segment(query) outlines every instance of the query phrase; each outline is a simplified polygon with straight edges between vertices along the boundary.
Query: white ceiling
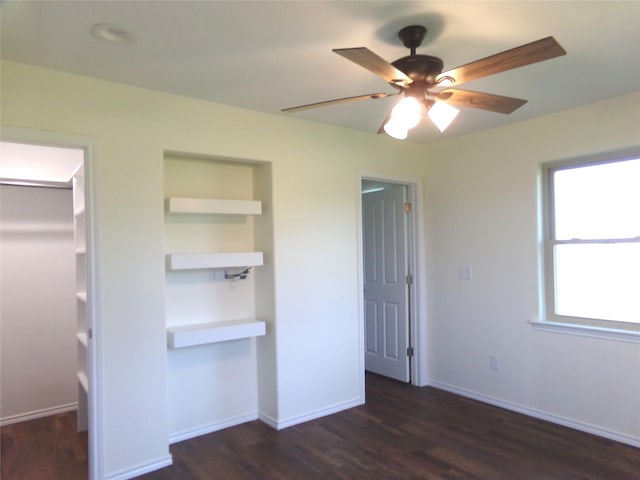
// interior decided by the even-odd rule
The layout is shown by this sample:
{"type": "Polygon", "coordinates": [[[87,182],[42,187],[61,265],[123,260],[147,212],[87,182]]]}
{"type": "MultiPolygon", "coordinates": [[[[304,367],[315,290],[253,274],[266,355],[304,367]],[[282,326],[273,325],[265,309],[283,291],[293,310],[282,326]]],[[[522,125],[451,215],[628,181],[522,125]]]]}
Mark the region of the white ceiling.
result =
{"type": "Polygon", "coordinates": [[[7,142],[0,142],[0,182],[19,183],[70,184],[73,175],[83,161],[85,152],[81,149],[63,148],[7,142]]]}
{"type": "Polygon", "coordinates": [[[640,2],[636,1],[352,1],[82,1],[5,1],[0,4],[2,58],[274,114],[376,132],[395,99],[368,100],[285,114],[281,108],[367,93],[394,91],[383,80],[332,52],[332,48],[367,47],[390,62],[409,54],[396,36],[400,27],[416,23],[428,27],[427,38],[417,52],[443,58],[446,70],[548,36],[554,36],[568,55],[466,83],[462,88],[527,99],[527,104],[509,116],[466,107],[443,135],[428,121],[410,132],[409,141],[422,142],[474,132],[555,112],[640,89],[640,2]],[[104,22],[116,24],[133,35],[132,41],[112,45],[97,40],[90,34],[93,25],[104,22]]]}

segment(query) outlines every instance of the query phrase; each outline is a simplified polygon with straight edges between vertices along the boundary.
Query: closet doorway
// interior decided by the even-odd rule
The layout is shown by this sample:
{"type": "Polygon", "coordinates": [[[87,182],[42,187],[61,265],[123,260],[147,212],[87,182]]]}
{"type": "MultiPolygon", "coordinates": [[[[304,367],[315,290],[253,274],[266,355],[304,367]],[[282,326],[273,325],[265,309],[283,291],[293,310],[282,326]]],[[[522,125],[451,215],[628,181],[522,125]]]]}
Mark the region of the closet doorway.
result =
{"type": "Polygon", "coordinates": [[[359,178],[360,187],[359,218],[360,306],[361,356],[363,375],[365,370],[419,386],[426,386],[426,303],[424,257],[426,251],[423,234],[424,228],[420,210],[422,203],[422,189],[420,179],[361,174],[359,178]]]}
{"type": "Polygon", "coordinates": [[[1,144],[2,162],[0,166],[0,216],[1,268],[0,277],[2,346],[1,351],[1,400],[0,421],[5,425],[76,410],[78,432],[88,431],[90,471],[94,441],[92,397],[93,332],[91,264],[92,248],[88,233],[90,222],[86,190],[85,171],[89,148],[80,146],[75,142],[70,146],[30,143],[5,136],[1,144]]]}

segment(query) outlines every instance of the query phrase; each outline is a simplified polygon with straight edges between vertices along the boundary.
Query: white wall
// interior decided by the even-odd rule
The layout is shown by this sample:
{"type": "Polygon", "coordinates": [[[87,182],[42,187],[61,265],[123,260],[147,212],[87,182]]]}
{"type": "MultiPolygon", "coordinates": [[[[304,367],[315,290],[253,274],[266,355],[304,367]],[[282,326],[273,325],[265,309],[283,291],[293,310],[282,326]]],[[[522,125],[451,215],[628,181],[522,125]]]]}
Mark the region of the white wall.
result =
{"type": "Polygon", "coordinates": [[[72,194],[69,190],[1,185],[0,190],[0,324],[1,331],[0,366],[1,391],[0,416],[4,424],[75,408],[77,400],[76,375],[77,357],[75,333],[76,329],[75,294],[75,265],[72,194]]]}
{"type": "Polygon", "coordinates": [[[632,345],[534,333],[524,321],[537,314],[536,161],[622,147],[637,140],[638,96],[630,96],[471,137],[423,146],[375,135],[232,108],[3,61],[2,68],[3,125],[86,136],[94,139],[98,233],[97,267],[101,278],[94,343],[103,366],[96,379],[103,393],[99,408],[101,473],[106,478],[123,478],[168,461],[166,318],[164,305],[163,192],[163,155],[166,150],[265,162],[271,167],[271,185],[253,184],[256,191],[271,189],[271,229],[260,226],[255,247],[272,244],[273,256],[263,271],[273,276],[273,293],[258,292],[256,309],[273,317],[266,336],[257,341],[259,414],[279,427],[349,406],[359,401],[360,361],[357,200],[359,196],[359,173],[417,178],[425,183],[429,239],[428,268],[430,375],[433,381],[555,413],[637,437],[637,381],[632,367],[637,361],[637,349],[632,345]],[[456,280],[458,263],[473,264],[474,280],[464,284],[456,280]],[[489,353],[501,354],[503,368],[496,374],[485,368],[489,353]],[[618,410],[613,412],[605,400],[612,400],[618,410]]]}
{"type": "Polygon", "coordinates": [[[263,271],[273,276],[272,292],[257,294],[256,309],[273,317],[266,336],[257,341],[260,416],[278,427],[352,405],[360,400],[360,334],[358,324],[357,200],[359,196],[358,173],[363,170],[389,175],[422,177],[421,147],[381,136],[252,112],[3,61],[2,70],[3,125],[92,137],[95,142],[92,152],[97,178],[97,266],[101,279],[94,341],[103,369],[94,376],[103,395],[99,406],[101,474],[106,478],[123,478],[168,461],[167,386],[167,358],[165,330],[163,232],[163,152],[170,151],[265,162],[271,166],[271,186],[262,181],[254,185],[256,191],[272,190],[270,228],[260,226],[256,246],[273,244],[273,255],[263,271]]]}
{"type": "Polygon", "coordinates": [[[541,319],[538,260],[539,246],[538,190],[539,170],[542,162],[627,148],[640,143],[640,94],[636,93],[484,133],[428,145],[427,217],[429,241],[429,289],[431,297],[428,328],[431,383],[589,430],[640,445],[640,344],[533,331],[527,321],[541,319]],[[473,280],[458,280],[458,265],[473,265],[473,280]],[[489,354],[500,355],[500,371],[489,369],[489,354]]]}

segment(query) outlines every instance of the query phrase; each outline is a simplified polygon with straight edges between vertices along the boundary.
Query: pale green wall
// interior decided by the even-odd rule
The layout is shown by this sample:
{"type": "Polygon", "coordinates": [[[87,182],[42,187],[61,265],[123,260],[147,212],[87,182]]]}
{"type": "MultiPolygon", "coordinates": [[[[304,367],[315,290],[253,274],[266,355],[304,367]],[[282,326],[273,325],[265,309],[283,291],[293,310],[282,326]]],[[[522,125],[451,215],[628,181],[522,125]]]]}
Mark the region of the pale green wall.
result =
{"type": "Polygon", "coordinates": [[[263,357],[274,364],[260,366],[261,413],[281,421],[291,421],[358,398],[359,365],[357,223],[358,171],[377,171],[383,174],[423,177],[422,147],[379,136],[247,111],[3,61],[2,68],[2,125],[92,137],[98,182],[98,266],[102,281],[99,286],[101,326],[95,339],[103,365],[102,439],[103,473],[108,476],[166,459],[168,429],[166,423],[166,361],[164,300],[163,219],[163,152],[167,150],[272,163],[273,260],[275,326],[263,357]]]}
{"type": "Polygon", "coordinates": [[[432,299],[428,316],[430,380],[443,386],[459,389],[523,409],[529,413],[546,415],[578,424],[603,434],[610,433],[640,445],[640,344],[534,331],[527,321],[540,320],[538,251],[538,182],[541,162],[564,159],[640,146],[640,93],[635,93],[503,128],[429,145],[427,192],[428,242],[430,247],[429,292],[432,299]],[[473,281],[458,281],[458,265],[473,265],[473,281]],[[489,354],[500,355],[501,369],[497,372],[489,368],[489,354]]]}
{"type": "MultiPolygon", "coordinates": [[[[257,242],[273,249],[273,262],[263,270],[274,279],[272,300],[260,298],[261,307],[275,318],[275,331],[258,342],[260,407],[261,414],[285,423],[358,399],[358,240],[357,220],[358,174],[362,171],[421,179],[425,185],[428,285],[422,292],[428,305],[429,377],[433,382],[611,432],[639,441],[640,348],[633,344],[535,332],[524,322],[538,317],[537,222],[537,162],[627,147],[640,142],[640,95],[634,94],[475,135],[420,146],[379,136],[247,111],[12,63],[2,62],[2,124],[6,126],[87,136],[95,140],[99,210],[99,258],[102,332],[99,341],[103,363],[103,451],[105,476],[162,460],[167,454],[164,300],[162,157],[165,150],[270,162],[273,235],[266,228],[257,242]],[[473,264],[474,279],[465,283],[457,280],[458,264],[473,264]],[[502,368],[498,373],[488,369],[488,353],[501,354],[502,368]]],[[[269,191],[264,180],[255,189],[269,191]]]]}

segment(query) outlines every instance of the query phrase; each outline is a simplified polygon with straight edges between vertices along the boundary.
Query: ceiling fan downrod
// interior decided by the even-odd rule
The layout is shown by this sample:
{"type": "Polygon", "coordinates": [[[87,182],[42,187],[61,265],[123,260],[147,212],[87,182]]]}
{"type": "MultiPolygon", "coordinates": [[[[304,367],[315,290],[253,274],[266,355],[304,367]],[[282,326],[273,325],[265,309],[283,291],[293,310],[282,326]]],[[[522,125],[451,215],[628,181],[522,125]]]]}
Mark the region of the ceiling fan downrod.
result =
{"type": "Polygon", "coordinates": [[[416,50],[422,43],[428,30],[423,26],[417,25],[411,25],[401,29],[398,34],[404,46],[410,49],[410,55],[399,59],[390,64],[406,74],[414,83],[421,83],[427,86],[431,86],[435,85],[437,75],[441,73],[443,68],[443,64],[442,59],[428,55],[417,54],[416,50]]]}

